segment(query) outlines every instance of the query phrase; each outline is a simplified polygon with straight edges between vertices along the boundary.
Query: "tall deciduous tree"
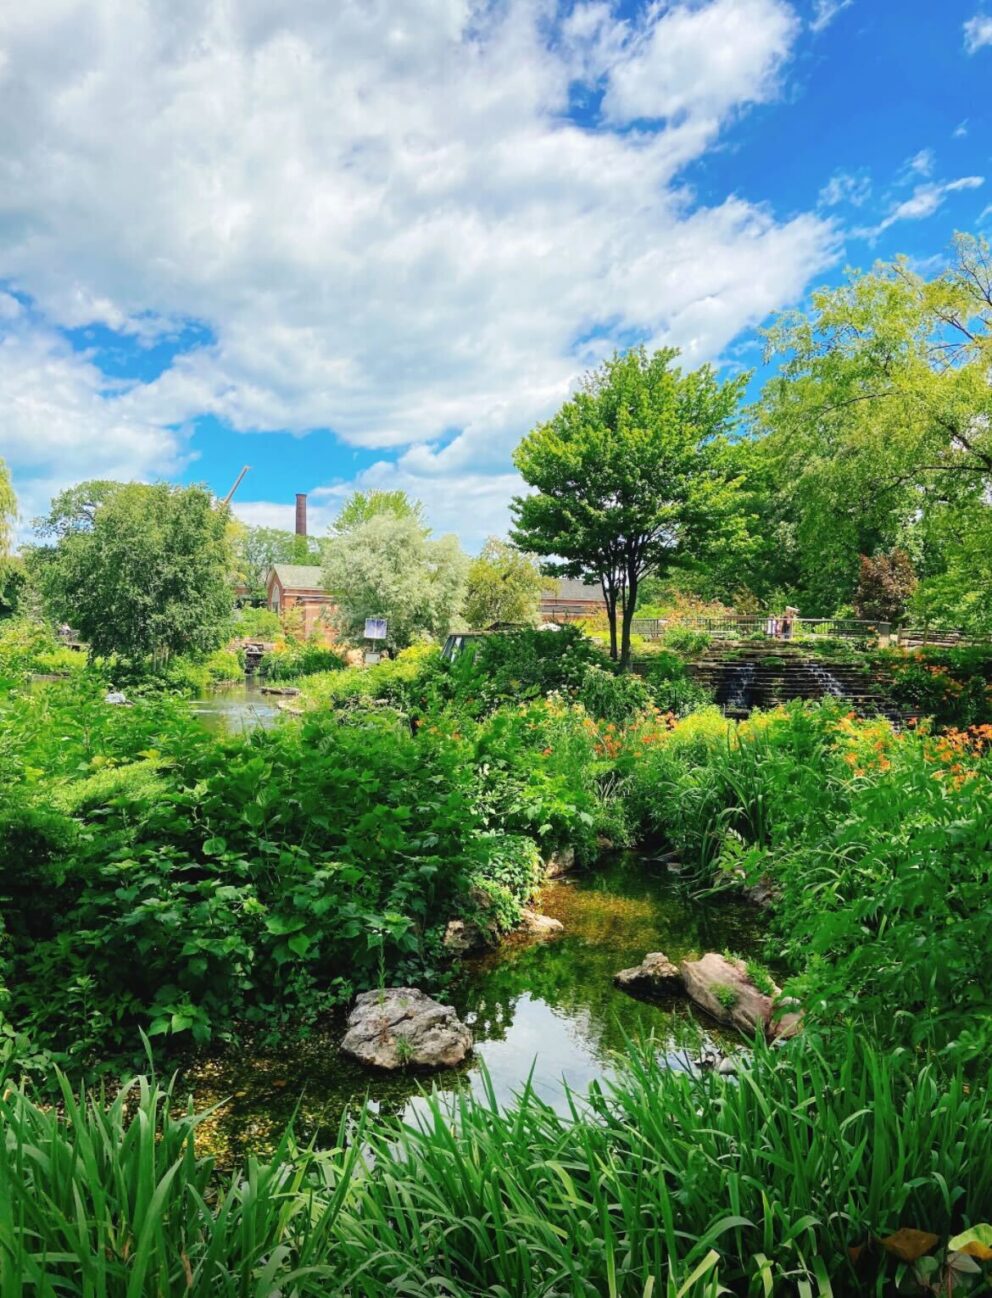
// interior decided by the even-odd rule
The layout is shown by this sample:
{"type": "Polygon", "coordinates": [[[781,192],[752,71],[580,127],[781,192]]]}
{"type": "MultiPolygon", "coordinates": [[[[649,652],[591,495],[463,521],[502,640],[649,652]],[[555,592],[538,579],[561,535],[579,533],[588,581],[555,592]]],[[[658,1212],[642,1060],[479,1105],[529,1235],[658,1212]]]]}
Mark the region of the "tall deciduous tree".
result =
{"type": "Polygon", "coordinates": [[[334,532],[342,534],[362,525],[374,517],[385,516],[400,519],[412,519],[426,531],[424,508],[420,501],[412,500],[403,490],[370,490],[353,492],[342,507],[332,526],[334,532]]]}
{"type": "Polygon", "coordinates": [[[387,618],[390,646],[401,649],[420,637],[439,637],[447,633],[463,604],[467,561],[453,535],[432,540],[417,514],[398,515],[389,511],[375,514],[330,539],[325,550],[324,585],[336,597],[338,630],[346,640],[360,641],[366,617],[387,618]]]}
{"type": "Polygon", "coordinates": [[[499,538],[489,537],[477,558],[472,561],[468,569],[465,616],[470,626],[485,628],[495,623],[516,624],[533,624],[536,620],[542,591],[555,583],[542,575],[534,558],[499,538]]]}
{"type": "Polygon", "coordinates": [[[909,549],[924,586],[948,567],[944,542],[955,530],[940,517],[965,518],[992,542],[992,383],[992,253],[984,240],[959,235],[952,265],[928,281],[902,260],[813,295],[811,309],[782,317],[769,332],[769,354],[780,361],[779,375],[768,383],[756,413],[758,430],[767,434],[760,447],[773,476],[780,514],[792,521],[801,583],[814,606],[824,614],[850,599],[858,578],[860,557],[901,545],[909,549]]]}
{"type": "Polygon", "coordinates": [[[17,514],[17,502],[9,472],[4,461],[0,458],[0,571],[4,568],[10,557],[12,548],[13,527],[17,514]]]}
{"type": "Polygon", "coordinates": [[[627,666],[630,656],[630,628],[643,575],[661,573],[725,535],[735,484],[721,464],[722,436],[733,427],[746,377],[720,383],[709,365],[685,374],[674,365],[678,353],[668,348],[649,355],[643,347],[613,358],[585,378],[580,389],[551,420],[536,427],[517,448],[514,463],[535,494],[514,499],[512,539],[520,548],[547,557],[546,572],[600,582],[607,606],[612,656],[627,666]]]}
{"type": "Polygon", "coordinates": [[[133,661],[149,656],[162,661],[175,653],[199,653],[211,650],[221,641],[231,616],[233,559],[228,538],[228,509],[216,506],[206,488],[116,483],[86,515],[85,524],[64,530],[42,572],[45,592],[55,614],[73,624],[98,656],[116,653],[133,661]]]}

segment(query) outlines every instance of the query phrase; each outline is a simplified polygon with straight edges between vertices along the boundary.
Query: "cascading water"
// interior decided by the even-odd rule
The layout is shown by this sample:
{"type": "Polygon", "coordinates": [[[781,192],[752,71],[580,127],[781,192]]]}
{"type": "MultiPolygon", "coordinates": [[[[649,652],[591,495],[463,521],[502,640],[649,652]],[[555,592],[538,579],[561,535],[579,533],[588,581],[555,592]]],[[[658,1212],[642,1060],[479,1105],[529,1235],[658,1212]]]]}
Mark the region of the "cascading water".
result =
{"type": "Polygon", "coordinates": [[[807,661],[805,665],[806,669],[823,691],[824,694],[839,698],[846,697],[850,691],[831,673],[826,669],[818,664],[807,661]]]}
{"type": "Polygon", "coordinates": [[[724,687],[722,691],[724,697],[722,701],[725,710],[747,712],[751,710],[754,680],[756,672],[756,666],[752,661],[731,666],[725,669],[724,687]]]}

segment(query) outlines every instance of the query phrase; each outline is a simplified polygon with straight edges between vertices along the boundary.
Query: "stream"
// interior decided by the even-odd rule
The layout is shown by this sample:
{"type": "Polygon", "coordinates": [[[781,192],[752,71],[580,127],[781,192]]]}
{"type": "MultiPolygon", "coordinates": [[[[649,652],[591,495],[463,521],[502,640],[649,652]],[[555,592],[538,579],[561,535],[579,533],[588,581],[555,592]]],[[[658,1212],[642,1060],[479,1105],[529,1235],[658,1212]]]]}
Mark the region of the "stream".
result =
{"type": "Polygon", "coordinates": [[[686,1001],[650,1005],[616,990],[611,979],[619,969],[639,963],[648,951],[664,950],[675,962],[694,952],[730,949],[745,955],[755,950],[759,920],[752,906],[733,901],[692,902],[662,865],[633,853],[619,853],[592,869],[547,883],[536,902],[538,909],[563,921],[565,933],[554,939],[513,938],[494,952],[466,962],[460,975],[438,998],[453,1004],[475,1034],[475,1050],[464,1068],[435,1074],[373,1072],[341,1055],[336,1044],[343,1032],[343,1019],[302,1042],[274,1051],[239,1050],[206,1059],[186,1071],[183,1080],[201,1106],[227,1101],[206,1125],[204,1138],[222,1159],[273,1145],[295,1112],[297,1137],[333,1144],[343,1112],[367,1102],[377,1111],[414,1116],[432,1082],[444,1090],[465,1084],[478,1091],[484,1084],[484,1066],[498,1101],[509,1101],[531,1075],[535,1091],[555,1107],[565,1107],[564,1082],[577,1092],[610,1073],[613,1059],[629,1039],[654,1034],[666,1066],[686,1067],[686,1056],[674,1044],[679,1024],[692,1016],[686,1001]]]}
{"type": "Polygon", "coordinates": [[[257,683],[247,682],[214,687],[199,694],[190,704],[191,711],[206,729],[215,734],[235,734],[243,730],[272,727],[282,715],[278,707],[279,696],[264,694],[257,683]]]}

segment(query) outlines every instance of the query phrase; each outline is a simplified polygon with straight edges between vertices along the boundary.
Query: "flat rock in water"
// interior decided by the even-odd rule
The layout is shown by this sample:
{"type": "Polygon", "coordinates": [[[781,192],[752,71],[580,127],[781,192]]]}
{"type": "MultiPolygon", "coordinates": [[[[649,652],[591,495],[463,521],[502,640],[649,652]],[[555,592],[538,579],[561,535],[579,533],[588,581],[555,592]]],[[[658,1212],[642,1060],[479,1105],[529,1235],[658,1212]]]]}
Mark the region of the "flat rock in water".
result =
{"type": "Polygon", "coordinates": [[[521,910],[521,919],[518,931],[522,933],[540,937],[551,937],[556,936],[564,931],[564,926],[560,920],[540,913],[526,907],[521,910]]]}
{"type": "Polygon", "coordinates": [[[654,952],[646,955],[640,965],[622,970],[614,975],[614,983],[620,989],[636,996],[654,995],[658,996],[680,992],[683,987],[682,974],[663,952],[654,952]]]}
{"type": "Polygon", "coordinates": [[[710,952],[700,959],[683,961],[680,970],[686,991],[693,1000],[720,1022],[733,1026],[752,1038],[758,1028],[770,1039],[792,1036],[800,1029],[801,1021],[799,1013],[789,1013],[780,1017],[776,1012],[782,991],[772,983],[772,995],[765,995],[750,981],[745,962],[710,952]]]}
{"type": "Polygon", "coordinates": [[[349,1017],[348,1030],[342,1042],[342,1050],[367,1065],[389,1070],[405,1067],[439,1068],[458,1066],[472,1049],[472,1035],[467,1026],[458,1019],[453,1008],[436,1002],[417,988],[386,988],[359,994],[349,1017]]]}

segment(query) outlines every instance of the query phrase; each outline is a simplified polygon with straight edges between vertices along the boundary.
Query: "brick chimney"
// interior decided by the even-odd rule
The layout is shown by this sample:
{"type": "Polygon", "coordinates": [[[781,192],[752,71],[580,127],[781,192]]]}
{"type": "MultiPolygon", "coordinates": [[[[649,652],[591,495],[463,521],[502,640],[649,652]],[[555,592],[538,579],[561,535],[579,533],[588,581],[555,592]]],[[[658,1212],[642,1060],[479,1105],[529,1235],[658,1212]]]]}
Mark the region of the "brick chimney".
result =
{"type": "Polygon", "coordinates": [[[297,536],[301,536],[305,537],[307,534],[307,495],[303,493],[296,493],[296,500],[295,531],[297,536]]]}

